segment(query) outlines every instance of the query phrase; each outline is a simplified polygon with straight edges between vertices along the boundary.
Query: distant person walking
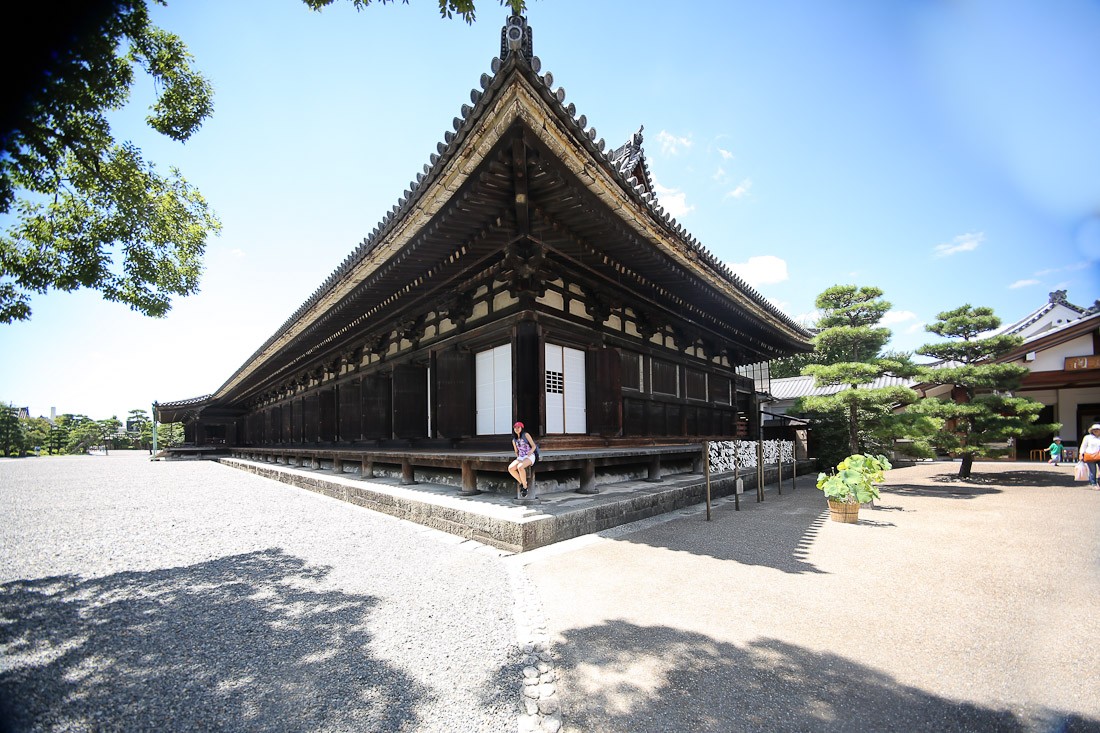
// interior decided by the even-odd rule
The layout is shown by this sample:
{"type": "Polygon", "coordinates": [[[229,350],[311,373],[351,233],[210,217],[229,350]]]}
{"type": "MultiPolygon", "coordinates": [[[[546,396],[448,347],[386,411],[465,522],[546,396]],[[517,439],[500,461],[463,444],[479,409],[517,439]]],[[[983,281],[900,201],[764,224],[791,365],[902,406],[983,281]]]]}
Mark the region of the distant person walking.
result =
{"type": "Polygon", "coordinates": [[[1050,457],[1048,464],[1059,465],[1061,461],[1063,448],[1060,437],[1055,437],[1048,449],[1050,457]]]}
{"type": "Polygon", "coordinates": [[[1094,424],[1089,428],[1088,433],[1081,442],[1079,449],[1080,460],[1084,462],[1088,471],[1088,481],[1090,489],[1099,490],[1097,472],[1100,461],[1100,424],[1094,424]]]}
{"type": "Polygon", "coordinates": [[[537,444],[524,429],[524,424],[518,421],[513,425],[512,438],[512,446],[517,457],[508,467],[509,473],[516,479],[520,486],[520,497],[526,497],[528,493],[527,467],[533,466],[536,460],[537,444]]]}

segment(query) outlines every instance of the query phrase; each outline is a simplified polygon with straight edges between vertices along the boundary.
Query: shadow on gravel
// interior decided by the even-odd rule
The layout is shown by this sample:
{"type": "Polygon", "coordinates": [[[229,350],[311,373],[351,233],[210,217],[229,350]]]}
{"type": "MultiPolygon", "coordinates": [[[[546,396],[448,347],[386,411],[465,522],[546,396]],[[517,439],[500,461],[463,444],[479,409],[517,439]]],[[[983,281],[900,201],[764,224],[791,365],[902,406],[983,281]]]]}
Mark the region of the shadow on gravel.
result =
{"type": "Polygon", "coordinates": [[[731,503],[715,510],[713,522],[702,522],[690,533],[677,528],[675,522],[623,536],[619,540],[738,562],[743,564],[769,567],[788,573],[824,573],[807,560],[809,551],[822,527],[828,520],[828,510],[815,505],[811,508],[793,503],[785,504],[782,496],[762,504],[746,505],[742,499],[745,511],[735,512],[731,503]]]}
{"type": "MultiPolygon", "coordinates": [[[[887,485],[882,488],[883,495],[894,494],[905,496],[933,497],[959,499],[974,499],[981,496],[1002,493],[1002,489],[982,488],[959,483],[948,486],[940,486],[916,484],[901,484],[887,485]]],[[[935,477],[933,480],[940,481],[939,477],[935,477]]]]}
{"type": "Polygon", "coordinates": [[[191,566],[86,579],[71,575],[7,582],[0,587],[0,730],[356,730],[385,731],[417,727],[416,705],[425,691],[403,672],[370,655],[371,637],[366,624],[376,598],[308,589],[329,570],[308,566],[301,560],[275,549],[216,559],[191,566]]]}
{"type": "MultiPolygon", "coordinates": [[[[1036,729],[1036,720],[1022,720],[1010,711],[989,708],[942,697],[902,684],[889,675],[833,654],[816,652],[775,639],[763,639],[744,646],[718,642],[709,637],[664,626],[648,627],[617,620],[570,632],[557,648],[562,658],[558,668],[564,681],[561,702],[567,730],[581,730],[591,733],[658,731],[726,732],[731,731],[787,731],[846,732],[924,730],[1004,733],[1036,729]]],[[[1041,722],[1041,729],[1066,733],[1097,730],[1100,721],[1048,710],[1041,722]]]]}
{"type": "Polygon", "coordinates": [[[1075,482],[1072,473],[1068,468],[1064,472],[1035,470],[1017,470],[992,473],[982,473],[974,472],[968,479],[959,479],[954,475],[943,477],[936,477],[936,481],[956,482],[977,485],[994,485],[1014,487],[1019,486],[1049,487],[1054,486],[1064,486],[1071,487],[1082,482],[1075,482]]]}

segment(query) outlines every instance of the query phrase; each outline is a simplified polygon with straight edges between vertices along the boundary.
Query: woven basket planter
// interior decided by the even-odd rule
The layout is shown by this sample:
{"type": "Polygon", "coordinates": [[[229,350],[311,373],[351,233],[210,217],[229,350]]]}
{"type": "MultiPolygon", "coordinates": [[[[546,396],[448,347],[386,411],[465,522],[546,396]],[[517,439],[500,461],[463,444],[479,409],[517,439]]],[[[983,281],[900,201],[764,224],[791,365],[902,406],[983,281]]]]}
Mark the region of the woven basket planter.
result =
{"type": "Polygon", "coordinates": [[[840,502],[832,500],[827,500],[829,507],[831,520],[844,523],[856,523],[858,520],[858,514],[860,506],[858,503],[854,503],[840,502]]]}

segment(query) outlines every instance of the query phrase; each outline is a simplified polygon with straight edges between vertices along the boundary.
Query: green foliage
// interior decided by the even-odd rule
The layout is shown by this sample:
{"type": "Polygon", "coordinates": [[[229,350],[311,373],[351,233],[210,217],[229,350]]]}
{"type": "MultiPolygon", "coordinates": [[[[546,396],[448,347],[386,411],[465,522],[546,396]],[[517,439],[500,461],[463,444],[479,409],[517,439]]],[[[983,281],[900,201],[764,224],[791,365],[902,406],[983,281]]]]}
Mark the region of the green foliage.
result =
{"type": "Polygon", "coordinates": [[[896,417],[894,408],[914,402],[918,395],[908,387],[896,386],[870,389],[865,386],[886,375],[909,376],[917,371],[908,354],[889,353],[880,358],[879,353],[890,337],[890,330],[876,326],[892,305],[882,299],[883,291],[876,287],[858,287],[853,284],[830,287],[818,296],[815,304],[822,314],[818,322],[820,330],[814,340],[818,363],[805,366],[801,373],[813,376],[818,387],[845,385],[849,387],[831,395],[804,397],[797,401],[791,411],[833,415],[846,414],[848,427],[846,446],[828,444],[824,454],[855,454],[870,447],[887,449],[893,437],[919,437],[934,429],[934,422],[909,419],[903,421],[896,417]],[[899,432],[904,425],[906,433],[899,432]]]}
{"type": "Polygon", "coordinates": [[[133,409],[128,412],[127,422],[128,433],[133,448],[151,448],[152,436],[152,423],[146,410],[142,409],[133,409]]]}
{"type": "Polygon", "coordinates": [[[99,428],[95,421],[85,415],[71,415],[67,414],[60,417],[58,421],[65,420],[66,436],[66,441],[62,451],[69,454],[82,454],[99,445],[101,438],[99,428]]]}
{"type": "Polygon", "coordinates": [[[938,419],[944,427],[932,436],[932,443],[943,452],[962,457],[959,478],[969,477],[974,457],[995,457],[1009,452],[1008,440],[1023,437],[1038,437],[1055,432],[1062,426],[1035,424],[1044,405],[1036,401],[1011,395],[1029,371],[1025,366],[996,363],[994,359],[1023,342],[1020,337],[1007,335],[980,336],[1001,324],[990,308],[967,305],[937,314],[937,322],[925,327],[931,332],[962,341],[929,344],[919,348],[918,353],[945,361],[941,365],[923,368],[920,377],[928,383],[953,386],[955,399],[927,398],[913,406],[911,412],[938,419]]]}
{"type": "Polygon", "coordinates": [[[771,379],[777,379],[793,377],[801,375],[804,368],[810,365],[819,363],[819,357],[816,351],[811,351],[806,353],[798,354],[773,360],[769,364],[769,371],[771,379]]]}
{"type": "MultiPolygon", "coordinates": [[[[474,0],[438,0],[441,17],[449,19],[456,14],[463,18],[468,24],[472,24],[476,19],[474,0]]],[[[501,0],[500,5],[509,7],[514,15],[522,15],[526,8],[526,0],[501,0]]],[[[318,11],[332,4],[337,0],[302,0],[312,9],[318,11]]],[[[351,0],[357,10],[362,10],[371,4],[372,0],[351,0]]],[[[394,0],[379,0],[380,4],[390,4],[394,0]]],[[[408,4],[408,0],[402,0],[404,4],[408,4]]]]}
{"type": "Polygon", "coordinates": [[[48,450],[49,434],[52,427],[48,419],[41,417],[27,417],[22,420],[23,430],[26,437],[26,444],[27,450],[32,450],[43,449],[48,450]]]}
{"type": "Polygon", "coordinates": [[[22,456],[27,448],[27,439],[19,415],[19,408],[10,405],[0,405],[0,455],[15,457],[22,456]]]}
{"type": "Polygon", "coordinates": [[[820,473],[816,484],[819,489],[823,491],[827,499],[847,503],[866,503],[880,497],[875,484],[884,481],[884,472],[892,467],[885,455],[874,455],[853,454],[838,463],[834,473],[820,473]]]}
{"type": "Polygon", "coordinates": [[[157,427],[158,449],[165,449],[179,446],[184,442],[185,434],[183,423],[159,423],[157,427]]]}
{"type": "Polygon", "coordinates": [[[23,83],[26,100],[0,134],[0,214],[14,213],[13,222],[0,237],[0,322],[28,319],[30,294],[91,288],[146,315],[163,316],[171,307],[171,296],[197,292],[206,237],[221,226],[200,194],[174,169],[164,176],[130,142],[114,140],[107,116],[127,104],[136,66],[153,78],[158,94],[146,120],[153,129],[177,141],[186,141],[212,112],[212,87],[191,65],[191,55],[178,37],[150,24],[146,0],[119,0],[82,9],[82,24],[62,18],[42,17],[42,23],[68,22],[68,31],[40,68],[30,64],[23,83]]]}

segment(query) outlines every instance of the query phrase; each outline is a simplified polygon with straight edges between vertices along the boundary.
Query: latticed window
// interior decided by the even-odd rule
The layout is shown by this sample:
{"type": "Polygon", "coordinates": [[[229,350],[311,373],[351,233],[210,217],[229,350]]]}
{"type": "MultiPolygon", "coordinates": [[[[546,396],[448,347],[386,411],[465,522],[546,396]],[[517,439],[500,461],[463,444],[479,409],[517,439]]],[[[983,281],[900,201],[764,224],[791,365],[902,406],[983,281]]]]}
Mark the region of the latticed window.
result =
{"type": "Polygon", "coordinates": [[[686,369],[686,397],[692,399],[705,400],[707,397],[707,378],[706,374],[698,370],[692,369],[686,369]]]}
{"type": "Polygon", "coordinates": [[[623,389],[638,390],[642,390],[641,369],[641,359],[640,355],[634,352],[623,350],[621,353],[621,385],[623,389]]]}
{"type": "Polygon", "coordinates": [[[678,365],[654,359],[652,361],[652,389],[654,393],[676,396],[678,395],[678,387],[677,383],[678,371],[678,365]]]}
{"type": "Polygon", "coordinates": [[[557,371],[547,370],[545,374],[546,392],[554,394],[564,394],[564,373],[557,371]]]}

